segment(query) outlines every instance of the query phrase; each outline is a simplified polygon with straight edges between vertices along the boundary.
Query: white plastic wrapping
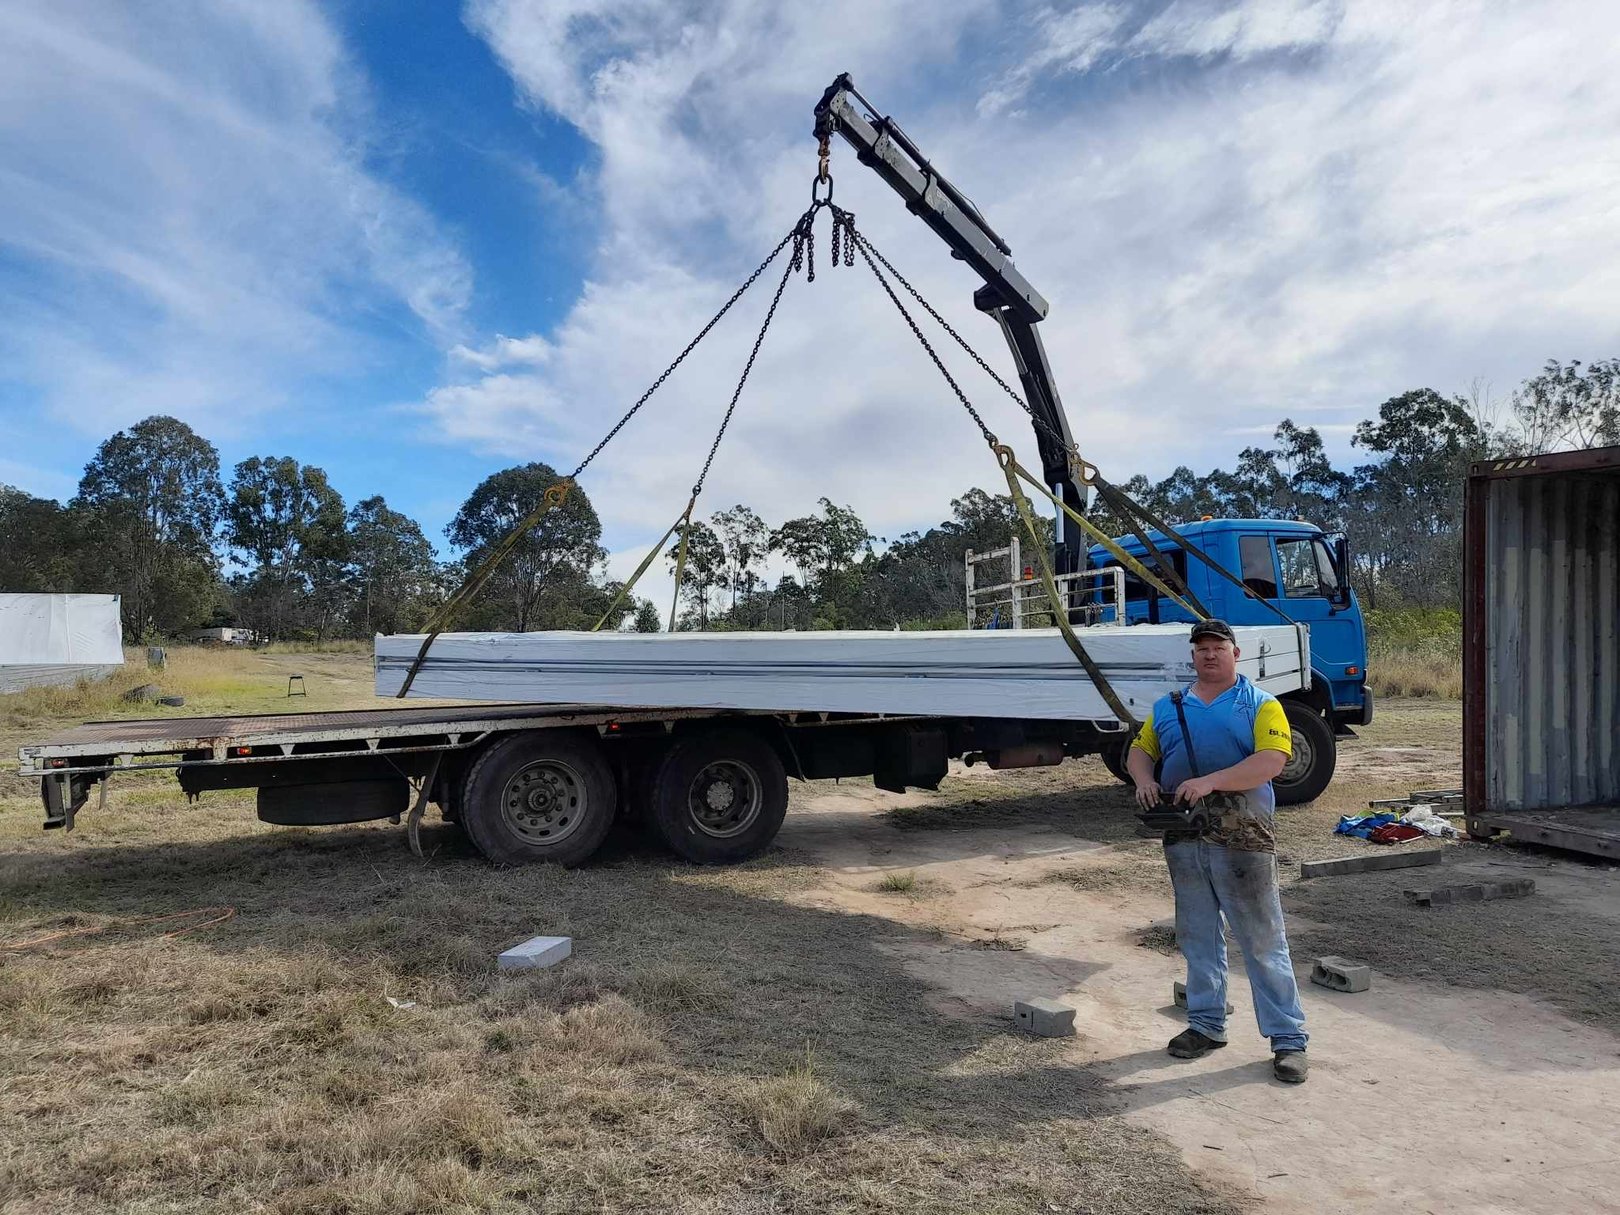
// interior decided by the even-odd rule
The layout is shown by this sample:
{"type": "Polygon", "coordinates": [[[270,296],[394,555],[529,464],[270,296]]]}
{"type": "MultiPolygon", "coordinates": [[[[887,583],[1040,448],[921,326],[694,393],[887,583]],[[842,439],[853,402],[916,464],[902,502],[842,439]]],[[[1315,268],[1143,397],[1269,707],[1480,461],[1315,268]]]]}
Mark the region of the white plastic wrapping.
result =
{"type": "MultiPolygon", "coordinates": [[[[437,638],[411,687],[410,696],[589,705],[1101,720],[1114,716],[1056,629],[923,632],[689,633],[446,633],[437,638]]],[[[1085,646],[1128,707],[1140,719],[1159,696],[1193,679],[1187,625],[1101,626],[1079,630],[1085,646]]],[[[1309,683],[1308,639],[1303,626],[1238,627],[1239,671],[1277,694],[1309,683]]],[[[376,693],[394,697],[424,640],[419,634],[376,637],[376,693]]]]}
{"type": "Polygon", "coordinates": [[[119,599],[118,595],[0,593],[0,693],[14,692],[30,686],[73,683],[82,678],[99,678],[118,670],[123,664],[119,599]]]}

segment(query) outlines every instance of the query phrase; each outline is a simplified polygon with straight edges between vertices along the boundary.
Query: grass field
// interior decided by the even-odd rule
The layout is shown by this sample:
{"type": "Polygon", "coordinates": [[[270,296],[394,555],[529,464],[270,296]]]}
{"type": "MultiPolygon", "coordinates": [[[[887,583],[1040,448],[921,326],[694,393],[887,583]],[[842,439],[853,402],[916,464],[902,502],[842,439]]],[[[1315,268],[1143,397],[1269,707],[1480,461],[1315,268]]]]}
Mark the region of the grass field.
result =
{"type": "Polygon", "coordinates": [[[1462,627],[1461,614],[1455,610],[1421,609],[1369,610],[1365,612],[1368,637],[1368,674],[1374,693],[1381,698],[1428,698],[1458,700],[1462,695],[1461,645],[1462,627]]]}
{"type": "MultiPolygon", "coordinates": [[[[1014,1036],[1003,1023],[936,1012],[933,991],[896,958],[919,933],[889,921],[816,905],[816,869],[782,848],[739,868],[708,870],[679,865],[627,835],[584,870],[491,868],[446,824],[424,828],[428,860],[416,861],[393,825],[297,830],[259,824],[250,794],[210,793],[194,807],[161,778],[117,777],[104,812],[88,806],[72,836],[40,833],[37,790],[11,775],[0,808],[0,1187],[6,1213],[147,1211],[406,1212],[1229,1211],[1231,1204],[1201,1186],[1163,1140],[1124,1119],[1091,1068],[1065,1061],[1062,1044],[1014,1036]],[[518,978],[494,970],[497,951],[538,933],[573,935],[576,955],[556,970],[518,978]]],[[[361,656],[175,650],[158,683],[189,698],[185,713],[342,707],[369,702],[369,666],[361,656]],[[287,674],[304,674],[309,697],[286,699],[287,674]]],[[[131,672],[110,688],[22,696],[0,706],[8,746],[87,716],[150,714],[116,695],[145,672],[131,672]]],[[[921,884],[895,881],[893,898],[918,898],[921,884]]]]}

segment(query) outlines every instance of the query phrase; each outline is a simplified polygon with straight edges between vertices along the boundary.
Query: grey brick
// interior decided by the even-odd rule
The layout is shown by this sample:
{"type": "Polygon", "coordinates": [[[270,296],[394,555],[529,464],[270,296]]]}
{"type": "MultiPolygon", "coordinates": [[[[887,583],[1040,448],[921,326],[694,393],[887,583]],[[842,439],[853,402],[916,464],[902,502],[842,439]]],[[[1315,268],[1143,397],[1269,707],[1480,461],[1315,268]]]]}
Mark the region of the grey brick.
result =
{"type": "Polygon", "coordinates": [[[1352,993],[1366,991],[1371,987],[1371,967],[1350,962],[1342,958],[1329,956],[1315,959],[1310,976],[1311,982],[1336,991],[1352,993]]]}
{"type": "Polygon", "coordinates": [[[1075,1033],[1074,1024],[1075,1010],[1054,1000],[1045,998],[1015,1001],[1014,1016],[1019,1027],[1038,1036],[1053,1037],[1071,1036],[1075,1033]]]}
{"type": "MultiPolygon", "coordinates": [[[[1176,981],[1173,985],[1173,1000],[1175,1005],[1183,1009],[1187,1008],[1186,984],[1181,981],[1176,981]]],[[[1233,1005],[1229,1000],[1226,1005],[1226,1013],[1231,1015],[1235,1010],[1233,1005]]]]}

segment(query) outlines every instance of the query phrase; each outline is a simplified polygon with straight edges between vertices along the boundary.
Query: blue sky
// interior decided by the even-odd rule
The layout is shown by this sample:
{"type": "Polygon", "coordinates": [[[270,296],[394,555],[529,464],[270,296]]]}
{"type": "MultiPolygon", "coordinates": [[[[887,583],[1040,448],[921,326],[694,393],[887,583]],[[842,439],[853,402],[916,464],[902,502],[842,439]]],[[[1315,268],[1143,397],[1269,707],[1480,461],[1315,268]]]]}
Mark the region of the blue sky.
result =
{"type": "MultiPolygon", "coordinates": [[[[1286,416],[1320,428],[1341,460],[1354,422],[1407,388],[1506,393],[1547,358],[1612,358],[1618,341],[1619,25],[1613,6],[1552,0],[1532,8],[1465,0],[1151,0],[1107,3],[887,0],[472,0],[457,4],[53,0],[2,0],[0,26],[0,481],[66,498],[98,440],[152,412],[175,413],[218,444],[226,467],[249,455],[287,454],[324,467],[350,502],[379,491],[434,537],[481,476],[524,459],[571,467],[803,209],[813,160],[810,107],[842,69],[981,204],[1054,310],[1043,332],[1082,450],[1116,478],[1227,462],[1286,416]]],[[[809,509],[822,493],[852,505],[883,535],[939,520],[953,495],[997,476],[987,454],[871,284],[848,272],[792,285],[711,483],[710,510],[744,500],[774,522],[809,509]]],[[[586,480],[622,571],[680,509],[765,301],[761,295],[603,456],[586,480]]],[[[873,239],[1005,369],[998,333],[971,310],[972,277],[840,146],[837,193],[873,239]]],[[[1018,418],[969,376],[1002,435],[1029,446],[1018,418]]]]}

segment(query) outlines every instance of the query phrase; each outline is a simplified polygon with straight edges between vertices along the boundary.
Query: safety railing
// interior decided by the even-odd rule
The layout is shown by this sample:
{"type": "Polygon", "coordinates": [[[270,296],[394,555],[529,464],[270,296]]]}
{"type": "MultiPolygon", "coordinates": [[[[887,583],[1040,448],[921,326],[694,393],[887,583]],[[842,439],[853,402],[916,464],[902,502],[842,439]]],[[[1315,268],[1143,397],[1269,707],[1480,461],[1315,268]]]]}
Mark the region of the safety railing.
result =
{"type": "MultiPolygon", "coordinates": [[[[968,627],[1017,629],[1055,626],[1053,610],[1039,574],[1022,560],[1021,547],[1016,535],[1008,546],[982,552],[966,551],[964,562],[968,627]]],[[[1063,608],[1073,624],[1122,623],[1125,619],[1125,570],[1117,565],[1057,576],[1055,580],[1063,608]]]]}

